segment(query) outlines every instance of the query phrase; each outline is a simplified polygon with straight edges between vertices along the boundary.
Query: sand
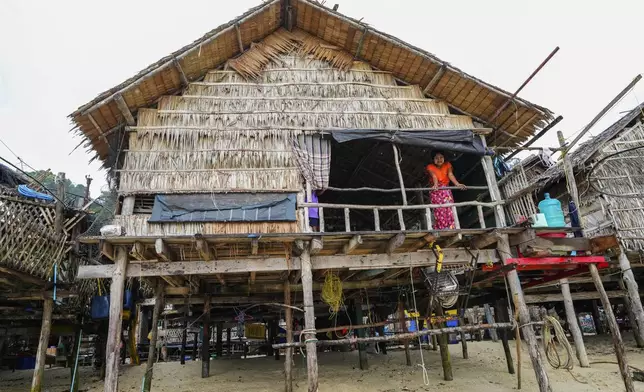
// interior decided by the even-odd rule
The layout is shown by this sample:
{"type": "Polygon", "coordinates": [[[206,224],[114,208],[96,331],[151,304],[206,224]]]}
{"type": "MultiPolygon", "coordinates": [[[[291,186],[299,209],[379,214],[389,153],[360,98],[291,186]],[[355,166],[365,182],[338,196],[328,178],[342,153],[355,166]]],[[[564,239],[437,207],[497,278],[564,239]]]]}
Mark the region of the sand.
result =
{"type": "MultiPolygon", "coordinates": [[[[470,359],[463,360],[460,345],[450,345],[454,377],[454,381],[443,381],[439,352],[423,351],[430,384],[426,387],[423,382],[420,353],[417,349],[413,351],[411,367],[405,366],[404,351],[390,351],[388,355],[368,354],[369,370],[361,371],[358,367],[357,352],[320,354],[320,392],[354,391],[358,392],[431,391],[456,391],[499,392],[516,390],[516,375],[508,374],[501,343],[485,342],[469,342],[470,359]]],[[[251,390],[255,392],[280,392],[284,390],[283,375],[283,359],[277,362],[272,356],[252,359],[224,359],[211,361],[211,378],[201,379],[201,361],[190,361],[183,365],[178,362],[160,363],[155,366],[152,388],[154,392],[230,391],[251,390]]],[[[594,364],[588,369],[576,368],[571,372],[583,383],[576,381],[567,370],[548,370],[554,391],[574,392],[597,391],[609,392],[623,391],[624,387],[617,366],[613,364],[594,364]]],[[[0,391],[7,392],[29,391],[32,371],[1,371],[0,376],[0,391]]],[[[588,337],[587,347],[591,361],[615,361],[610,337],[588,337]]],[[[69,390],[69,369],[54,368],[45,370],[44,391],[61,392],[69,390]]],[[[139,367],[126,365],[121,368],[119,383],[119,391],[140,391],[144,366],[139,367]]],[[[523,391],[534,391],[538,390],[527,352],[524,346],[522,353],[523,391]]],[[[103,385],[91,368],[81,368],[81,390],[95,392],[103,391],[103,385]]],[[[295,358],[294,381],[294,391],[307,391],[305,362],[299,355],[295,358]]],[[[631,339],[627,341],[627,354],[630,365],[644,369],[644,350],[637,349],[631,339]]],[[[644,391],[644,383],[635,382],[636,391],[644,391]]],[[[514,355],[515,345],[511,340],[510,344],[514,355]]]]}

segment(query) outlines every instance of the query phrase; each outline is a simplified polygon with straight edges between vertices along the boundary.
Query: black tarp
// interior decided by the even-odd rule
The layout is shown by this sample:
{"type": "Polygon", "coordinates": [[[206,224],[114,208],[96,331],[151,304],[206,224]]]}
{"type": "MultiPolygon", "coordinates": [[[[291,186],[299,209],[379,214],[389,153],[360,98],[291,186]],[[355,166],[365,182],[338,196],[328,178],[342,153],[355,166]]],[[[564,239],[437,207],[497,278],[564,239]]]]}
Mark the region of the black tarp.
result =
{"type": "Polygon", "coordinates": [[[342,143],[357,140],[367,140],[388,141],[396,144],[417,146],[420,147],[428,147],[435,150],[441,150],[478,155],[482,156],[487,154],[492,156],[492,152],[485,148],[480,138],[475,135],[471,130],[415,130],[411,131],[405,130],[396,131],[373,129],[348,129],[330,133],[337,142],[342,143]]]}
{"type": "Polygon", "coordinates": [[[296,194],[290,193],[214,193],[207,194],[156,195],[150,223],[177,222],[243,222],[266,221],[295,221],[296,194]]]}

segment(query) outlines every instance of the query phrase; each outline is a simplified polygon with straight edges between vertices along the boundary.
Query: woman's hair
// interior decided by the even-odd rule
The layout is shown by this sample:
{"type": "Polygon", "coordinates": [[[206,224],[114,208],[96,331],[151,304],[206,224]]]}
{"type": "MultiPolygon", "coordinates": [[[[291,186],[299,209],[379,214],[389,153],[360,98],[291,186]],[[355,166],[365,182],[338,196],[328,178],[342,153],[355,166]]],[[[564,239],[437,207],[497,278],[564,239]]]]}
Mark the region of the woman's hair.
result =
{"type": "Polygon", "coordinates": [[[438,155],[440,154],[441,155],[446,159],[447,159],[447,155],[443,151],[439,150],[436,150],[432,152],[432,159],[433,159],[438,155]]]}

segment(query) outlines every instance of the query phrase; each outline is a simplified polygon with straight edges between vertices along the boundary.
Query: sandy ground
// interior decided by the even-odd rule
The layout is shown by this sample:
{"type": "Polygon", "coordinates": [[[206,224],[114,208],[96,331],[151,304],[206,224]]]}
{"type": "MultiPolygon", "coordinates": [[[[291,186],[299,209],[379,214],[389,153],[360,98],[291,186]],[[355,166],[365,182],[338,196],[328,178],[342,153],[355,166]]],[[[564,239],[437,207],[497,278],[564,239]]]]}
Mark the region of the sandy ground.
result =
{"type": "MultiPolygon", "coordinates": [[[[320,354],[320,392],[354,391],[358,392],[431,391],[456,391],[499,392],[516,390],[516,375],[508,374],[501,343],[485,342],[469,342],[470,360],[463,360],[460,345],[450,345],[454,377],[454,381],[443,381],[439,352],[423,351],[430,382],[429,386],[424,386],[421,368],[417,365],[422,361],[418,349],[414,350],[412,356],[413,367],[405,366],[404,351],[390,351],[388,355],[369,354],[369,370],[361,371],[358,367],[357,352],[320,354]]],[[[200,378],[201,362],[188,362],[183,366],[178,362],[160,363],[155,366],[152,392],[237,391],[252,388],[253,392],[280,392],[284,390],[283,375],[283,360],[277,361],[271,357],[253,359],[224,359],[211,361],[211,376],[207,379],[200,378]]],[[[575,380],[568,371],[548,369],[554,391],[576,392],[587,391],[623,391],[624,387],[617,366],[613,364],[593,364],[591,369],[575,368],[572,372],[582,383],[575,380]]],[[[7,392],[29,391],[31,371],[1,371],[0,376],[0,391],[7,392]]],[[[591,361],[616,361],[610,338],[589,337],[586,342],[591,361]]],[[[140,391],[144,366],[133,367],[129,366],[122,367],[119,380],[119,391],[140,391]]],[[[61,392],[69,390],[69,369],[47,369],[45,373],[44,391],[61,392]]],[[[537,391],[537,385],[525,346],[522,352],[522,365],[523,391],[537,391]]],[[[89,367],[81,370],[81,390],[94,392],[103,391],[103,384],[89,367]]],[[[294,389],[299,392],[307,390],[305,361],[299,355],[295,358],[294,389]]],[[[636,349],[631,339],[626,341],[629,364],[644,369],[644,350],[636,349]]],[[[635,382],[636,391],[644,391],[644,383],[635,382]]],[[[515,345],[510,341],[514,356],[515,345]]]]}

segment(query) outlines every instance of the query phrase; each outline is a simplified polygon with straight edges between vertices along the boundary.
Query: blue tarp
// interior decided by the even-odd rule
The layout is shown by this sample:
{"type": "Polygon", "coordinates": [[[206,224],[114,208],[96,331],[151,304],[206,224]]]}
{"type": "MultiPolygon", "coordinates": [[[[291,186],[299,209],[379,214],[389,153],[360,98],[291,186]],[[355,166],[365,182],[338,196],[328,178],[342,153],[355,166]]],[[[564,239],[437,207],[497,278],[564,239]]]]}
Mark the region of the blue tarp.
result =
{"type": "Polygon", "coordinates": [[[25,185],[19,185],[18,188],[18,192],[22,195],[26,197],[43,200],[46,201],[52,201],[55,199],[50,195],[46,194],[35,191],[31,189],[25,185]]]}

